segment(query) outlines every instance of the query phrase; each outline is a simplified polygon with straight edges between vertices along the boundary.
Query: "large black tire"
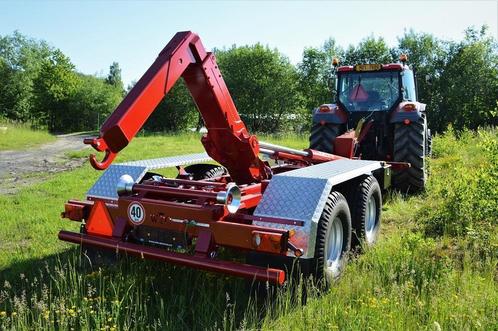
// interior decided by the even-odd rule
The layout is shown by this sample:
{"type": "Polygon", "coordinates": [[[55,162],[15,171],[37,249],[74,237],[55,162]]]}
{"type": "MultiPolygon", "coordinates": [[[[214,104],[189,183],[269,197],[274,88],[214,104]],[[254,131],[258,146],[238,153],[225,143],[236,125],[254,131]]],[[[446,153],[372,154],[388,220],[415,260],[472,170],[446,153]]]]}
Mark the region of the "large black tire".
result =
{"type": "Polygon", "coordinates": [[[311,275],[316,281],[329,285],[340,276],[347,261],[347,254],[350,250],[351,246],[351,218],[348,204],[345,197],[340,192],[332,192],[328,198],[325,206],[319,221],[316,239],[315,250],[315,255],[313,259],[297,259],[289,257],[255,252],[249,252],[246,256],[246,263],[264,267],[268,267],[286,270],[287,275],[292,275],[294,279],[298,279],[302,276],[307,277],[311,275]],[[328,236],[335,218],[340,218],[343,231],[343,235],[340,258],[334,264],[333,272],[325,272],[325,266],[324,264],[327,259],[328,236]]]}
{"type": "Polygon", "coordinates": [[[352,249],[360,248],[361,244],[368,246],[373,246],[377,241],[380,232],[382,203],[382,196],[380,186],[375,177],[370,175],[363,178],[353,187],[348,199],[351,209],[352,229],[353,227],[352,240],[352,249]]]}
{"type": "Polygon", "coordinates": [[[218,165],[212,164],[196,164],[185,167],[185,171],[191,175],[193,180],[200,180],[219,177],[227,174],[227,170],[223,167],[218,165]]]}
{"type": "Polygon", "coordinates": [[[427,135],[427,124],[425,116],[408,124],[400,123],[395,124],[394,135],[394,146],[393,161],[398,162],[407,162],[411,164],[410,168],[394,172],[392,180],[394,187],[404,193],[414,193],[424,190],[427,179],[427,173],[425,155],[426,157],[427,135]]]}
{"type": "Polygon", "coordinates": [[[351,247],[352,228],[350,212],[346,198],[340,192],[332,192],[327,199],[324,209],[318,223],[315,251],[314,265],[314,275],[317,280],[324,281],[326,285],[332,284],[342,273],[347,261],[348,253],[351,247]]]}
{"type": "Polygon", "coordinates": [[[341,125],[339,124],[326,123],[322,125],[321,123],[313,123],[309,139],[310,143],[310,148],[316,150],[328,153],[334,153],[334,142],[337,136],[341,135],[341,125]]]}
{"type": "Polygon", "coordinates": [[[431,157],[432,155],[432,137],[431,130],[429,129],[427,129],[426,136],[427,134],[426,145],[426,156],[431,157]]]}

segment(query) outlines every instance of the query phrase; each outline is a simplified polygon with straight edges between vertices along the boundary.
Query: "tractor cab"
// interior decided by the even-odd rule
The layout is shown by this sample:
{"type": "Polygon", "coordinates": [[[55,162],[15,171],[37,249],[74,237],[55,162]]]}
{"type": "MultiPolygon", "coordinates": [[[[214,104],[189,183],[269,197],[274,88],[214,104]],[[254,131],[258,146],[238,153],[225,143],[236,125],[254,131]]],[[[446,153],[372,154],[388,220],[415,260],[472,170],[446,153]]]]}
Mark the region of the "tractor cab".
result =
{"type": "Polygon", "coordinates": [[[402,101],[416,101],[416,94],[413,71],[407,66],[400,64],[389,64],[385,65],[375,64],[363,64],[365,65],[345,66],[337,68],[337,83],[336,100],[338,105],[342,106],[344,110],[351,113],[356,112],[380,112],[391,111],[402,101]]]}

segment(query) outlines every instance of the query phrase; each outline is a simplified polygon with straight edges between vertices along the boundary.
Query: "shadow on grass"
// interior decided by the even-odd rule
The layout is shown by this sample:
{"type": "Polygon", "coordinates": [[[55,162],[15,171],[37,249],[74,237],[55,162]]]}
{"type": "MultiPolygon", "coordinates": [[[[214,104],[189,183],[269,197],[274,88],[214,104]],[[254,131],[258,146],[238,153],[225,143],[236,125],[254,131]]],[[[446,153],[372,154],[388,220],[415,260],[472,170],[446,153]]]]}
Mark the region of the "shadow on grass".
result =
{"type": "MultiPolygon", "coordinates": [[[[133,329],[142,329],[146,326],[162,329],[186,330],[203,329],[234,329],[243,326],[247,328],[258,328],[262,319],[268,316],[268,312],[274,310],[272,302],[281,301],[286,299],[273,300],[262,294],[261,288],[266,286],[259,284],[259,291],[254,291],[254,284],[242,279],[151,261],[124,256],[112,265],[104,267],[91,266],[78,247],[74,247],[62,253],[41,259],[32,259],[15,263],[7,269],[0,271],[0,290],[4,289],[4,296],[11,297],[3,303],[7,310],[14,309],[15,297],[24,297],[29,309],[34,310],[33,298],[41,298],[49,291],[47,301],[54,305],[82,307],[90,300],[103,300],[98,307],[98,314],[105,316],[117,316],[118,326],[133,329]],[[105,302],[120,302],[118,309],[105,302]]],[[[286,291],[272,288],[273,296],[286,291]]],[[[34,322],[38,317],[32,316],[34,322]]]]}

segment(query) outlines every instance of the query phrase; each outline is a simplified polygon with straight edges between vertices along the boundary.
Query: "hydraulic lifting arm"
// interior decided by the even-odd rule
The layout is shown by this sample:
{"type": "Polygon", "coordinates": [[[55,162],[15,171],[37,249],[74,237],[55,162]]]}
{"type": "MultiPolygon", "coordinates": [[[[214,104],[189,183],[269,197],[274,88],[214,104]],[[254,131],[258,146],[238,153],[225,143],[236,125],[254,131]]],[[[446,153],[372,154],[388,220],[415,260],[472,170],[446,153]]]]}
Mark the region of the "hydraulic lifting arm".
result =
{"type": "Polygon", "coordinates": [[[99,138],[85,139],[85,143],[90,144],[98,151],[105,152],[103,160],[98,162],[95,155],[90,155],[90,162],[95,169],[104,170],[111,164],[119,151],[126,147],[141,128],[159,103],[174,85],[179,78],[183,78],[205,123],[208,132],[201,140],[208,154],[215,160],[227,168],[235,183],[244,184],[266,180],[271,174],[259,157],[259,144],[256,137],[248,132],[238,113],[217,65],[213,54],[206,52],[199,37],[191,32],[178,32],[160,53],[156,60],[101,127],[99,138]]]}

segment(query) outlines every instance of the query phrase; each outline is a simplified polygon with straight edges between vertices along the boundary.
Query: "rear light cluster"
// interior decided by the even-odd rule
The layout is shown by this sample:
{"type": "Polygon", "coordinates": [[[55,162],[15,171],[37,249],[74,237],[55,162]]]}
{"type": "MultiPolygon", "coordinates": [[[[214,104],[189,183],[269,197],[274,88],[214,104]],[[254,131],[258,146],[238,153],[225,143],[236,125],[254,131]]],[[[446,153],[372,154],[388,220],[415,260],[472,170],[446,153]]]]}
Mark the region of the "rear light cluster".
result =
{"type": "Polygon", "coordinates": [[[339,108],[335,105],[324,104],[319,107],[319,112],[333,112],[337,110],[339,108]]]}
{"type": "Polygon", "coordinates": [[[405,112],[408,112],[417,111],[417,108],[415,104],[411,103],[408,103],[404,105],[401,110],[405,112]]]}

